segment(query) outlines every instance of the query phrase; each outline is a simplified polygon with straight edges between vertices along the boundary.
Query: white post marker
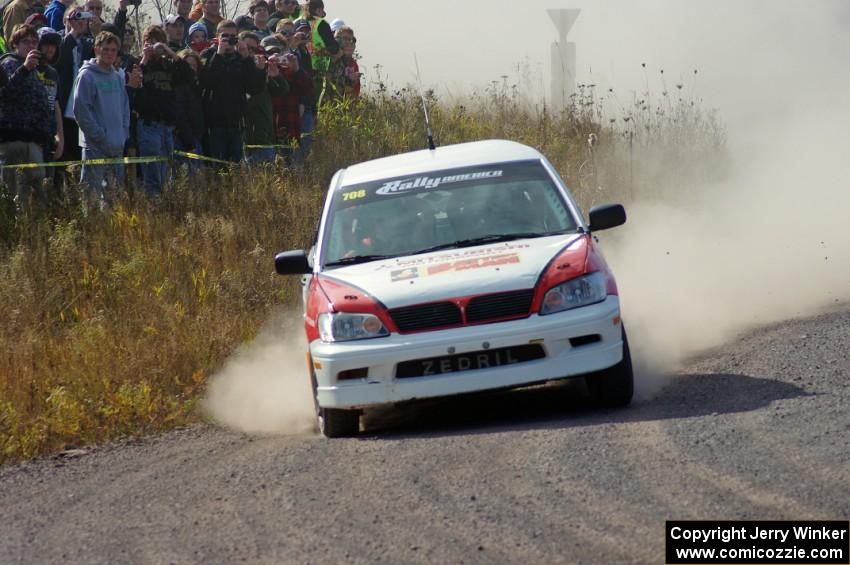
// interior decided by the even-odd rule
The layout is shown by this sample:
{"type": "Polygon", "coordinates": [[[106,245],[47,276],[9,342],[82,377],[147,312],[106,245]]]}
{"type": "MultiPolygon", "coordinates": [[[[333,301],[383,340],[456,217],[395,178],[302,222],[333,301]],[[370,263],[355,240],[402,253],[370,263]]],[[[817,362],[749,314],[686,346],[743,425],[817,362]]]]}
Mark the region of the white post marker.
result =
{"type": "Polygon", "coordinates": [[[556,111],[565,108],[569,102],[570,96],[575,92],[576,84],[576,43],[567,43],[567,35],[575,23],[580,13],[581,9],[548,9],[547,13],[558,31],[559,39],[551,45],[551,105],[556,111]]]}

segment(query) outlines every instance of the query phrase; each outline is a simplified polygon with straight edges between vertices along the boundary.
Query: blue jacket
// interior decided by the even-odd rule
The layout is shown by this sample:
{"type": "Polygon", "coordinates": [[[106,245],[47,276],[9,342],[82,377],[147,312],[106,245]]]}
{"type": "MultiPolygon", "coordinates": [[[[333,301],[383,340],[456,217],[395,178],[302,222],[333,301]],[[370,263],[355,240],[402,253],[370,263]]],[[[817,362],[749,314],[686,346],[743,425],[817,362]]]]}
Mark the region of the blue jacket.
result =
{"type": "Polygon", "coordinates": [[[64,14],[66,10],[66,6],[57,0],[53,0],[44,12],[44,16],[47,18],[49,27],[60,33],[64,31],[65,27],[63,21],[64,14]]]}
{"type": "Polygon", "coordinates": [[[15,54],[6,54],[0,60],[0,65],[8,78],[8,82],[0,91],[0,141],[23,141],[44,144],[51,140],[55,120],[50,108],[47,91],[35,71],[30,71],[23,65],[24,59],[15,54]]]}
{"type": "Polygon", "coordinates": [[[125,143],[129,136],[130,117],[129,102],[124,81],[119,72],[112,68],[105,70],[100,67],[93,58],[84,62],[75,82],[72,102],[74,115],[80,129],[79,146],[85,148],[96,148],[111,156],[122,156],[125,143]]]}

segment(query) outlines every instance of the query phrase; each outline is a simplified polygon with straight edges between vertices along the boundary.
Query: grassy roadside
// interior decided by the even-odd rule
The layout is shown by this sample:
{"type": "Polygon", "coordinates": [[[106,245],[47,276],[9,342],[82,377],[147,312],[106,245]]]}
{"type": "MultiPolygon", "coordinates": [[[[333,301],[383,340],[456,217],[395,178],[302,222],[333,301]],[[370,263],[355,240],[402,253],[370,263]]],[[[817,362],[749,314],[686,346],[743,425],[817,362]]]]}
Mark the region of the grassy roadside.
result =
{"type": "MultiPolygon", "coordinates": [[[[351,163],[424,147],[424,130],[419,99],[406,89],[391,93],[382,89],[357,103],[329,109],[316,136],[314,154],[305,172],[293,173],[274,166],[251,170],[242,168],[193,180],[179,177],[159,203],[123,196],[109,214],[81,215],[72,204],[59,205],[49,217],[13,218],[8,205],[0,207],[0,436],[0,464],[55,451],[68,444],[83,445],[130,434],[153,433],[199,419],[195,403],[202,396],[207,379],[238,345],[253,338],[273,307],[301,300],[297,280],[275,277],[271,259],[277,250],[310,246],[325,188],[334,171],[351,163]]],[[[686,100],[671,103],[665,118],[663,102],[607,119],[591,90],[582,89],[570,111],[555,115],[523,103],[508,91],[495,88],[462,104],[431,101],[436,139],[440,145],[489,138],[507,138],[534,146],[548,155],[584,207],[604,201],[639,199],[648,186],[672,185],[701,172],[707,156],[723,154],[723,132],[714,119],[686,100]]]]}

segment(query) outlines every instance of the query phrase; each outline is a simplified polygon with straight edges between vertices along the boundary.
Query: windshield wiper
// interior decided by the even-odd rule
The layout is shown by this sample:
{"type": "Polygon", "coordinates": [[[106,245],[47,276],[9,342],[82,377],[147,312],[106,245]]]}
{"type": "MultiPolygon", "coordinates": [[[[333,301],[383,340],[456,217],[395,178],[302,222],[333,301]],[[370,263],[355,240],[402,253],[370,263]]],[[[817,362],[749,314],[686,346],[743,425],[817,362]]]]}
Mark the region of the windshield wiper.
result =
{"type": "Polygon", "coordinates": [[[397,254],[384,255],[374,254],[372,255],[360,255],[348,257],[344,257],[335,261],[325,263],[324,266],[328,267],[359,264],[374,261],[390,259],[400,256],[397,254]]]}
{"type": "Polygon", "coordinates": [[[463,248],[489,243],[496,243],[525,239],[545,237],[570,233],[576,233],[576,230],[559,230],[550,232],[529,232],[505,234],[492,234],[479,237],[455,241],[450,243],[442,244],[423,249],[410,253],[412,255],[423,254],[446,249],[463,248]]]}

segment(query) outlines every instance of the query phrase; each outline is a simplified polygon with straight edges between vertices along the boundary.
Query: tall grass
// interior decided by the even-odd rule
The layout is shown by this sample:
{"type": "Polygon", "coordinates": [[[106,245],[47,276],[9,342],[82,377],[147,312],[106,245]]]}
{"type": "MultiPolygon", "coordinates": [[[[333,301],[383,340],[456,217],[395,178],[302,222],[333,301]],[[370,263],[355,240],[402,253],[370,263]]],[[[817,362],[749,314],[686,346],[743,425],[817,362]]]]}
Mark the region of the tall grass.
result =
{"type": "MultiPolygon", "coordinates": [[[[8,197],[0,195],[0,423],[0,463],[130,434],[152,433],[199,419],[196,403],[209,377],[238,345],[253,338],[273,307],[297,304],[301,294],[297,280],[274,276],[272,256],[278,250],[311,246],[325,189],[334,171],[355,162],[424,147],[425,139],[420,100],[408,88],[392,92],[380,88],[358,102],[340,102],[323,113],[312,156],[303,171],[293,172],[274,164],[257,169],[237,168],[192,179],[180,175],[157,203],[124,194],[109,213],[83,214],[71,199],[57,204],[51,212],[17,217],[8,197]]],[[[655,169],[648,183],[641,175],[639,151],[675,165],[677,178],[697,170],[707,151],[722,152],[723,131],[712,117],[683,100],[671,107],[671,118],[654,117],[651,128],[636,127],[640,110],[628,121],[607,122],[592,88],[582,88],[570,108],[557,114],[525,102],[509,87],[496,85],[461,102],[440,102],[427,93],[439,145],[489,138],[507,138],[534,146],[548,155],[585,207],[601,201],[639,198],[647,185],[665,181],[655,169]]]]}

